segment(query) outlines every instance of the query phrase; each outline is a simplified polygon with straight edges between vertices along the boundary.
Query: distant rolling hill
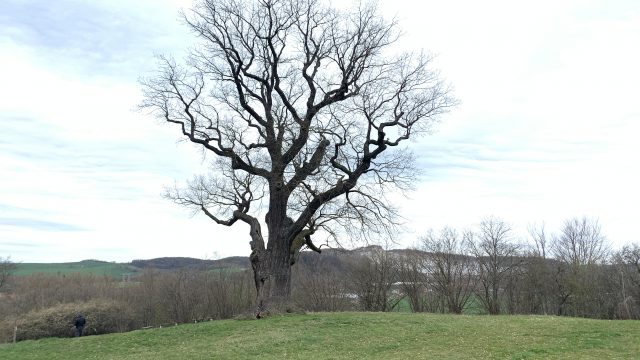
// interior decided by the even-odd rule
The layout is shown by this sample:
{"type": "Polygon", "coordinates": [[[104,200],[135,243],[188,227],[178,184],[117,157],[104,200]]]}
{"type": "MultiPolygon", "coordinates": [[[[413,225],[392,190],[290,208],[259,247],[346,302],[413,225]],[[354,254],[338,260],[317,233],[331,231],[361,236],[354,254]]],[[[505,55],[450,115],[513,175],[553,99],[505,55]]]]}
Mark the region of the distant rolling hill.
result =
{"type": "MultiPolygon", "coordinates": [[[[21,276],[39,273],[52,274],[87,273],[112,276],[118,279],[124,275],[132,275],[144,269],[155,269],[163,271],[168,271],[180,269],[203,270],[219,270],[240,271],[252,268],[248,257],[240,256],[234,256],[220,259],[212,260],[184,257],[164,257],[144,260],[138,259],[128,263],[119,263],[96,260],[84,260],[79,262],[61,263],[19,263],[15,274],[21,276]]],[[[344,258],[344,254],[361,255],[366,255],[372,251],[379,250],[380,246],[369,246],[353,250],[323,249],[322,254],[318,254],[311,251],[302,251],[297,263],[313,267],[343,271],[346,265],[344,258]]],[[[394,252],[399,253],[410,250],[390,250],[394,252]]]]}
{"type": "Polygon", "coordinates": [[[210,270],[219,269],[242,270],[250,268],[250,262],[248,257],[235,256],[216,260],[208,260],[186,257],[165,257],[146,260],[135,260],[131,262],[131,265],[139,269],[147,268],[151,268],[163,270],[171,270],[189,268],[187,269],[210,270]]]}

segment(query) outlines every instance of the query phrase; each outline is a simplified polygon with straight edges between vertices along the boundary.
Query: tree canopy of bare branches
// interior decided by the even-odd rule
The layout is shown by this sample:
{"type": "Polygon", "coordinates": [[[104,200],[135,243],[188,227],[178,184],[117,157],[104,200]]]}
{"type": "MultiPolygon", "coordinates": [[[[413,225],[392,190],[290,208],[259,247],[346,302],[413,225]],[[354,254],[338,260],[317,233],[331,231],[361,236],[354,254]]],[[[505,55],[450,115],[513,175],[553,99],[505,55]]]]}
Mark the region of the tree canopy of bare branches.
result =
{"type": "Polygon", "coordinates": [[[584,217],[581,219],[575,218],[566,220],[559,236],[554,240],[553,249],[556,258],[565,263],[574,266],[592,265],[603,261],[608,255],[609,249],[605,237],[602,233],[600,225],[597,221],[584,217]]]}
{"type": "Polygon", "coordinates": [[[177,203],[202,212],[218,224],[230,226],[239,221],[249,225],[251,254],[260,309],[290,299],[290,268],[302,246],[320,251],[310,238],[321,228],[333,234],[338,227],[359,236],[389,232],[397,220],[396,211],[383,196],[392,188],[409,189],[415,173],[411,153],[404,145],[409,138],[429,131],[442,114],[455,104],[448,88],[430,67],[430,57],[420,53],[391,52],[391,48],[398,37],[395,21],[386,21],[372,4],[361,4],[349,11],[338,11],[317,0],[198,0],[192,10],[184,14],[183,19],[199,40],[184,63],[180,63],[168,57],[161,57],[157,74],[142,81],[145,95],[141,108],[151,111],[164,121],[177,125],[183,136],[215,158],[212,174],[195,178],[184,187],[170,190],[167,195],[177,203]]]}

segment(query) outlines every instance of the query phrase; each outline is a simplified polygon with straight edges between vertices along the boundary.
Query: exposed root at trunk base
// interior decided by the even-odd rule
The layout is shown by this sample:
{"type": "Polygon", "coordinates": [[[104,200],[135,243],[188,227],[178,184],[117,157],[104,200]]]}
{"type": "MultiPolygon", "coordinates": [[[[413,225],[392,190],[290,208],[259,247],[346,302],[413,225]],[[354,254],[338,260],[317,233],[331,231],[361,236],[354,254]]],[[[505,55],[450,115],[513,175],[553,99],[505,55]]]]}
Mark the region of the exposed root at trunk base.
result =
{"type": "Polygon", "coordinates": [[[250,320],[261,319],[276,316],[280,316],[288,314],[294,314],[305,315],[306,311],[302,308],[291,303],[285,305],[266,307],[264,306],[238,314],[232,318],[236,320],[250,320]]]}
{"type": "Polygon", "coordinates": [[[257,310],[254,313],[255,318],[258,319],[274,316],[288,314],[306,314],[305,310],[291,303],[286,304],[282,304],[267,306],[259,306],[257,310]]]}

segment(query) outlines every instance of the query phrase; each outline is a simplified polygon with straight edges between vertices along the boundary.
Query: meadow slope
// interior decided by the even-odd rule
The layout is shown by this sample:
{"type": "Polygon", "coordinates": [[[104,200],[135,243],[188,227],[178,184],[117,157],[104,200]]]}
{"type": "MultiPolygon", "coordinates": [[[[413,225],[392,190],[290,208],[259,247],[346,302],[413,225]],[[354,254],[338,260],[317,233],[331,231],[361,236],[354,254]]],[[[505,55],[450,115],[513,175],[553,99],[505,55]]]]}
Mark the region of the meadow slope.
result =
{"type": "Polygon", "coordinates": [[[135,273],[138,269],[128,264],[107,262],[96,260],[84,260],[79,262],[59,263],[18,263],[15,273],[16,276],[26,276],[36,274],[47,274],[51,275],[60,274],[72,274],[76,273],[83,274],[104,275],[113,277],[118,279],[124,274],[128,274],[135,273]]]}
{"type": "Polygon", "coordinates": [[[47,339],[0,345],[0,359],[256,359],[499,359],[637,359],[640,355],[640,321],[614,321],[542,316],[464,316],[400,313],[312,313],[305,315],[288,315],[259,320],[224,320],[137,331],[127,333],[64,339],[47,339]]]}

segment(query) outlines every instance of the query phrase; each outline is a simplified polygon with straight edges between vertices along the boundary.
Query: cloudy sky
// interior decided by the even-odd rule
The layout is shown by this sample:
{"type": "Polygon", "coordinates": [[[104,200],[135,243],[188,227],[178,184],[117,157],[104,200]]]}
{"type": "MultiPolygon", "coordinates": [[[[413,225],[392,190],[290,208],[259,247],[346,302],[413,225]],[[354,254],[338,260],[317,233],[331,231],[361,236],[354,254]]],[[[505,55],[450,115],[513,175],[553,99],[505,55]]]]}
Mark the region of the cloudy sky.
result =
{"type": "MultiPolygon", "coordinates": [[[[462,104],[444,118],[434,134],[411,143],[425,172],[415,192],[401,202],[408,232],[400,237],[398,246],[409,246],[428,229],[447,225],[469,229],[488,216],[498,216],[513,225],[515,238],[525,240],[527,225],[545,222],[549,230],[556,230],[566,218],[586,216],[598,219],[613,248],[639,240],[636,228],[640,198],[639,143],[640,119],[640,1],[624,1],[441,1],[379,0],[384,13],[399,20],[405,35],[398,46],[409,49],[423,48],[436,55],[435,65],[452,85],[462,104]]],[[[0,10],[0,257],[11,256],[14,261],[29,262],[76,261],[89,258],[118,261],[165,256],[189,256],[207,258],[249,254],[248,237],[243,223],[234,228],[218,227],[201,215],[194,216],[159,196],[165,186],[183,182],[204,168],[200,151],[179,139],[177,130],[135,110],[141,98],[138,79],[154,68],[154,54],[172,54],[179,59],[193,39],[177,19],[180,8],[191,6],[187,0],[56,0],[2,0],[0,10]]]]}

